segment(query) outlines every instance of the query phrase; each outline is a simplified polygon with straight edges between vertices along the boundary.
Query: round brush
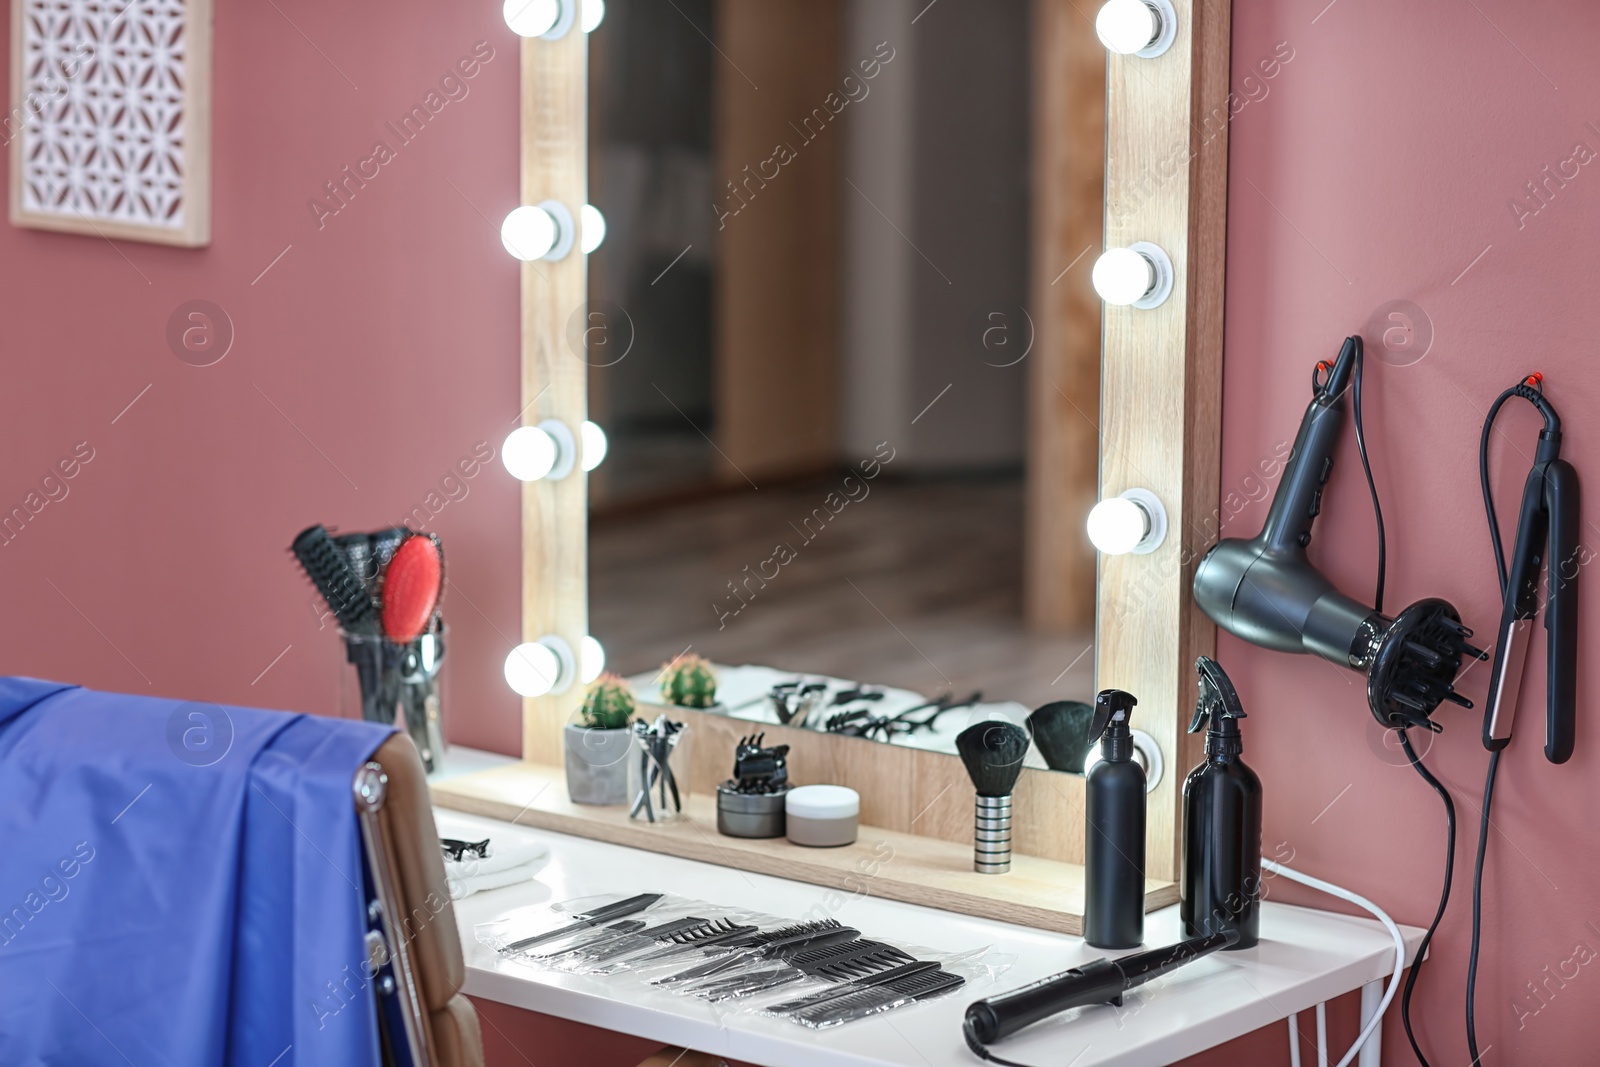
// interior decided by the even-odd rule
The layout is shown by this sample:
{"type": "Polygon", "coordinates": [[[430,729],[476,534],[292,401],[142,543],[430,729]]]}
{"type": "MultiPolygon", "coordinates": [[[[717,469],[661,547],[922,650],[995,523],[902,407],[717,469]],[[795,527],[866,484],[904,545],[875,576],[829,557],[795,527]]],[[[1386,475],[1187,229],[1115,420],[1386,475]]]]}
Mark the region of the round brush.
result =
{"type": "Polygon", "coordinates": [[[1083,773],[1092,743],[1088,733],[1094,710],[1092,706],[1082,701],[1059,701],[1042,705],[1028,716],[1027,723],[1036,747],[1050,769],[1078,774],[1083,773]]]}
{"type": "Polygon", "coordinates": [[[291,550],[334,613],[345,632],[353,634],[376,634],[377,624],[371,598],[364,583],[322,525],[316,525],[301,532],[293,541],[291,550]]]}
{"type": "Polygon", "coordinates": [[[1028,733],[1021,727],[1006,720],[986,720],[971,725],[955,738],[955,744],[976,790],[974,868],[978,873],[996,874],[1008,872],[1010,867],[1012,795],[1029,743],[1028,733]]]}
{"type": "Polygon", "coordinates": [[[396,549],[385,571],[383,580],[381,621],[384,635],[396,645],[407,645],[414,641],[427,629],[439,601],[442,589],[442,556],[438,543],[430,535],[409,537],[396,549]]]}

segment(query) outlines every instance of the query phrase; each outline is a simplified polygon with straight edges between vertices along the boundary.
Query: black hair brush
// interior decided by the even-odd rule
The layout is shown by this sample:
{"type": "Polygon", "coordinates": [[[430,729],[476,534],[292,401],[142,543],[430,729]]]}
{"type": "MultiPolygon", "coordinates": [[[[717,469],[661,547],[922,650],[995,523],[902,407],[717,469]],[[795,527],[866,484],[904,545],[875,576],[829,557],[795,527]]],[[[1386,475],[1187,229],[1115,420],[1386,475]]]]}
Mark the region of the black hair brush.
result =
{"type": "Polygon", "coordinates": [[[292,542],[291,551],[334,613],[344,633],[348,660],[356,667],[361,691],[363,720],[394,724],[397,691],[388,682],[390,672],[384,669],[384,643],[381,638],[379,617],[374,607],[371,593],[361,574],[352,566],[348,556],[320,524],[302,531],[292,542]]]}
{"type": "Polygon", "coordinates": [[[976,789],[974,869],[980,873],[1006,873],[1010,867],[1012,794],[1030,742],[1028,734],[1022,727],[1005,720],[986,720],[971,725],[955,738],[955,744],[976,789]]]}
{"type": "Polygon", "coordinates": [[[353,634],[377,634],[379,629],[371,595],[365,583],[324,527],[319,524],[302,531],[291,545],[292,552],[330,607],[346,632],[353,634]]]}
{"type": "Polygon", "coordinates": [[[1042,705],[1028,716],[1027,723],[1035,744],[1050,770],[1082,774],[1093,742],[1089,736],[1089,727],[1094,714],[1093,706],[1081,701],[1058,701],[1042,705]]]}

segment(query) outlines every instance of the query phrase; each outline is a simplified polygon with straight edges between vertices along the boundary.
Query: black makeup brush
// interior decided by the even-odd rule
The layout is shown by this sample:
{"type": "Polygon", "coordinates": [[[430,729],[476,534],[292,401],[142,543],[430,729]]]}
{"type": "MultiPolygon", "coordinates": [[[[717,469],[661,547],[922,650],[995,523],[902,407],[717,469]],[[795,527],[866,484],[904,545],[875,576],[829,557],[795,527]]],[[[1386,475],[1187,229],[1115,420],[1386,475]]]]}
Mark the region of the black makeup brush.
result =
{"type": "Polygon", "coordinates": [[[1028,733],[1021,727],[1006,720],[987,720],[973,724],[956,737],[955,744],[976,790],[974,868],[978,873],[1000,874],[1010,869],[1012,795],[1029,743],[1028,733]]]}
{"type": "Polygon", "coordinates": [[[1051,770],[1081,774],[1092,746],[1088,733],[1094,710],[1090,704],[1080,701],[1058,701],[1043,705],[1030,714],[1026,721],[1035,746],[1051,770]]]}

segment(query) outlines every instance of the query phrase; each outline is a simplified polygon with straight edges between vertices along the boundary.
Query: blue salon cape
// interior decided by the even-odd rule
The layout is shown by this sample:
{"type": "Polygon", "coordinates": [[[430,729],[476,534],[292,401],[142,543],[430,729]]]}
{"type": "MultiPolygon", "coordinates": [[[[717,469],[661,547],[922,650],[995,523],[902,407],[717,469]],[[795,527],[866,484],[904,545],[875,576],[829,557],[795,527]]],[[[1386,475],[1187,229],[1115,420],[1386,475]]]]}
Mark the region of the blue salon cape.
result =
{"type": "Polygon", "coordinates": [[[379,725],[279,712],[113,694],[22,678],[0,678],[0,1066],[289,1067],[296,1065],[376,1066],[380,1061],[374,1002],[365,966],[360,838],[351,792],[352,776],[392,731],[379,725]]]}

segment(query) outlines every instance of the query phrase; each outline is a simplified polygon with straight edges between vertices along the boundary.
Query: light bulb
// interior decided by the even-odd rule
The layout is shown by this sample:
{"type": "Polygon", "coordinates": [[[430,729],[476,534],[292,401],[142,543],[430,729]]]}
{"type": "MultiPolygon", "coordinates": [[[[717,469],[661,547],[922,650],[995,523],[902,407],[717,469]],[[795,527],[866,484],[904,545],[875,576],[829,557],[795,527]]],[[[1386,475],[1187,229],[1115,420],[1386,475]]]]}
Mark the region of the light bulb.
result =
{"type": "Polygon", "coordinates": [[[535,426],[522,426],[512,432],[505,440],[502,446],[502,461],[508,472],[521,481],[536,481],[549,475],[556,465],[558,458],[558,447],[552,436],[542,428],[535,426]]]}
{"type": "Polygon", "coordinates": [[[581,467],[586,472],[593,471],[604,459],[608,451],[608,441],[603,429],[594,422],[585,420],[580,428],[581,467]]]}
{"type": "Polygon", "coordinates": [[[605,5],[604,0],[581,0],[581,28],[584,33],[593,32],[603,21],[605,13],[605,5]]]}
{"type": "Polygon", "coordinates": [[[603,647],[594,637],[585,634],[580,641],[580,680],[586,685],[596,680],[604,670],[606,659],[603,647]]]}
{"type": "Polygon", "coordinates": [[[1112,248],[1102,254],[1093,266],[1092,283],[1097,293],[1108,303],[1121,306],[1131,305],[1146,295],[1155,283],[1155,266],[1144,256],[1128,248],[1112,248]]]}
{"type": "Polygon", "coordinates": [[[1095,21],[1096,32],[1102,44],[1111,52],[1122,55],[1135,55],[1145,58],[1153,58],[1167,52],[1176,38],[1177,14],[1171,0],[1109,0],[1100,10],[1095,21]]]}
{"type": "Polygon", "coordinates": [[[505,681],[512,690],[524,697],[540,697],[552,691],[561,673],[561,663],[555,652],[542,643],[530,642],[516,646],[507,657],[504,666],[505,681]]]}
{"type": "Polygon", "coordinates": [[[1160,33],[1161,25],[1155,10],[1142,0],[1110,0],[1100,9],[1095,22],[1096,32],[1103,45],[1112,52],[1123,55],[1131,55],[1151,45],[1160,33]]]}
{"type": "Polygon", "coordinates": [[[592,205],[586,204],[580,208],[579,216],[581,237],[580,242],[581,251],[586,255],[593,253],[603,242],[607,233],[607,226],[603,214],[592,205]]]}
{"type": "Polygon", "coordinates": [[[561,0],[505,0],[503,7],[503,17],[508,26],[518,35],[524,37],[541,37],[555,27],[562,13],[561,0]]]}
{"type": "Polygon", "coordinates": [[[1107,555],[1146,554],[1155,550],[1163,542],[1166,531],[1166,513],[1158,497],[1145,489],[1131,489],[1117,496],[1103,499],[1091,509],[1086,524],[1088,537],[1097,550],[1107,555]]]}
{"type": "Polygon", "coordinates": [[[1087,524],[1088,537],[1100,552],[1111,555],[1130,553],[1144,537],[1148,529],[1148,517],[1138,505],[1124,498],[1116,497],[1100,501],[1089,513],[1087,524]]]}
{"type": "Polygon", "coordinates": [[[1153,243],[1140,241],[1126,247],[1107,249],[1097,260],[1092,271],[1092,285],[1106,304],[1150,309],[1160,306],[1173,291],[1173,265],[1165,250],[1153,243]]]}
{"type": "Polygon", "coordinates": [[[502,242],[507,251],[516,258],[523,261],[532,261],[544,258],[554,249],[560,236],[558,224],[549,212],[538,206],[523,205],[513,210],[505,219],[501,228],[502,242]]]}

